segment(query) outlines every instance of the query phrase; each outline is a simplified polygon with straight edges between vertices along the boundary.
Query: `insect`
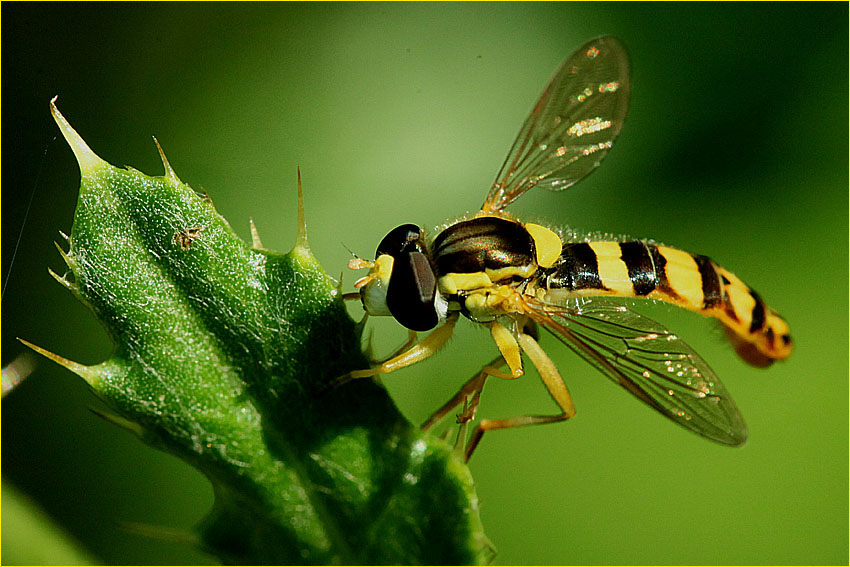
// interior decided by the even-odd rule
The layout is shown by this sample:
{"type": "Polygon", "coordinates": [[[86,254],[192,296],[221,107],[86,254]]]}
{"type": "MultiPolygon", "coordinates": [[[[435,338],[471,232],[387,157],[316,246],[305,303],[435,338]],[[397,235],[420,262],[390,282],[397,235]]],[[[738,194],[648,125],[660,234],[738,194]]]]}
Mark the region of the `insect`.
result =
{"type": "Polygon", "coordinates": [[[180,230],[174,233],[173,238],[173,242],[180,247],[183,251],[189,250],[194,240],[198,238],[204,227],[200,226],[192,227],[180,230]]]}
{"type": "Polygon", "coordinates": [[[504,209],[531,188],[542,187],[557,191],[571,186],[597,168],[624,123],[630,88],[627,56],[621,44],[613,37],[602,37],[587,43],[564,61],[527,118],[479,211],[446,227],[430,239],[421,227],[408,223],[391,230],[378,245],[374,262],[353,258],[348,267],[370,271],[354,285],[367,315],[390,315],[410,331],[409,341],[397,354],[368,369],[353,371],[339,381],[388,373],[430,357],[448,342],[460,315],[488,328],[501,354],[471,379],[422,426],[427,429],[462,404],[458,424],[473,421],[487,377],[513,379],[523,375],[523,352],[535,367],[561,412],[553,415],[526,415],[496,420],[482,419],[465,445],[467,460],[486,431],[567,420],[575,414],[573,401],[559,371],[537,342],[537,329],[541,326],[595,368],[672,421],[713,441],[736,446],[746,441],[747,427],[733,400],[708,364],[685,342],[658,323],[624,306],[621,298],[643,298],[670,303],[720,320],[740,358],[755,366],[765,366],[790,355],[792,343],[787,323],[741,280],[706,257],[645,241],[571,240],[550,228],[517,220],[504,209]],[[432,331],[417,343],[416,332],[432,331]]]}

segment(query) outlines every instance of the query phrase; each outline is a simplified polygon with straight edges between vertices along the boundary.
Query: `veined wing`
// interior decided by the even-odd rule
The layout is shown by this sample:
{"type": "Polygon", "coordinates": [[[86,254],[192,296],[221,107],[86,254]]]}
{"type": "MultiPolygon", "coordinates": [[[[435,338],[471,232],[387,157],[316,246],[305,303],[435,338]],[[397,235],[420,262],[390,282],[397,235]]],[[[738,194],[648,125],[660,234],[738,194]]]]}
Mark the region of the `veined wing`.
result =
{"type": "Polygon", "coordinates": [[[642,401],[681,426],[712,440],[729,445],[741,445],[746,441],[747,431],[743,418],[719,379],[705,361],[682,340],[658,323],[623,306],[615,305],[603,299],[590,299],[573,308],[560,306],[532,300],[527,303],[527,314],[537,323],[547,329],[581,357],[642,401]]]}
{"type": "Polygon", "coordinates": [[[488,212],[500,211],[532,187],[539,186],[554,190],[560,190],[571,186],[595,169],[612,145],[623,124],[627,109],[630,88],[628,62],[624,47],[613,37],[601,37],[587,43],[566,59],[546,88],[522,127],[485,200],[481,210],[488,212]]]}

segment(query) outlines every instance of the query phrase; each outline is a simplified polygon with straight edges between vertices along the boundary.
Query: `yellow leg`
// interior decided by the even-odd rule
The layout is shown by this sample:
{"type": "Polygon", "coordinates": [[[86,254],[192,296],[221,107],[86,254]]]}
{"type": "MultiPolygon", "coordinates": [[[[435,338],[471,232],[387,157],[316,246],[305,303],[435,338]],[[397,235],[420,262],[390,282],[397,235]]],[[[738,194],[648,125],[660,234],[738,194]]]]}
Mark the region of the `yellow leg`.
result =
{"type": "Polygon", "coordinates": [[[464,403],[464,409],[458,417],[458,423],[464,424],[474,419],[486,378],[492,376],[503,379],[515,379],[523,374],[520,346],[511,333],[501,324],[497,322],[489,323],[491,335],[499,348],[501,355],[486,365],[460,388],[452,398],[436,411],[422,424],[421,428],[426,431],[432,427],[441,420],[456,407],[464,403]],[[504,372],[500,368],[505,365],[509,366],[510,372],[504,372]]]}
{"type": "Polygon", "coordinates": [[[522,350],[527,354],[538,371],[545,386],[565,415],[565,419],[575,416],[575,407],[566,385],[557,368],[536,340],[527,334],[519,334],[519,342],[522,350]]]}
{"type": "Polygon", "coordinates": [[[495,359],[489,364],[484,366],[477,376],[467,383],[455,397],[462,396],[466,387],[471,395],[471,399],[458,418],[458,423],[465,423],[474,419],[486,378],[491,376],[503,379],[516,379],[524,374],[520,348],[518,342],[508,330],[497,322],[490,324],[491,334],[502,356],[495,359]],[[501,371],[500,367],[506,365],[510,368],[510,373],[501,371]]]}
{"type": "Polygon", "coordinates": [[[387,361],[400,355],[412,347],[416,342],[418,336],[416,331],[408,330],[408,337],[404,344],[391,354],[385,358],[376,360],[372,360],[372,365],[379,365],[387,361]]]}
{"type": "Polygon", "coordinates": [[[516,337],[520,347],[527,355],[537,369],[544,384],[561,410],[560,414],[547,416],[527,415],[498,420],[484,420],[476,427],[466,448],[465,458],[468,461],[486,431],[496,429],[502,429],[555,422],[567,420],[575,415],[575,408],[567,388],[555,365],[533,337],[527,334],[521,333],[516,337]]]}
{"type": "Polygon", "coordinates": [[[522,363],[520,348],[517,341],[507,328],[495,321],[489,324],[491,335],[498,348],[511,371],[511,375],[507,378],[517,378],[523,374],[522,363]]]}
{"type": "Polygon", "coordinates": [[[451,336],[459,315],[455,313],[450,315],[444,324],[433,331],[424,339],[404,352],[392,358],[373,368],[353,371],[339,378],[333,386],[337,387],[353,379],[364,378],[391,372],[411,365],[421,361],[435,354],[445,345],[451,336]]]}

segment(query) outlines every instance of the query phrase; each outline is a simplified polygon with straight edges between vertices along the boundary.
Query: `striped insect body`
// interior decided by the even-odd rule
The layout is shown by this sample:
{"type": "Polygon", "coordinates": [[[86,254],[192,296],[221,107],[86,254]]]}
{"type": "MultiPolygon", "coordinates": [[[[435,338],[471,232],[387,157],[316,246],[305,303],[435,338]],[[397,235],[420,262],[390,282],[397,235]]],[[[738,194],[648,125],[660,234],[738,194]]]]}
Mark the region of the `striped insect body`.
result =
{"type": "Polygon", "coordinates": [[[461,386],[457,394],[433,414],[422,427],[429,428],[460,406],[457,421],[464,424],[475,419],[485,381],[490,377],[514,379],[524,373],[523,357],[532,363],[561,411],[556,414],[480,420],[469,439],[457,438],[469,459],[485,431],[567,420],[576,412],[561,374],[537,342],[540,326],[603,374],[677,424],[721,444],[740,445],[747,439],[747,428],[735,404],[709,365],[680,337],[621,302],[623,298],[660,300],[721,321],[740,358],[753,365],[765,366],[789,356],[793,345],[787,323],[739,278],[707,257],[642,240],[595,239],[576,242],[542,225],[518,221],[504,209],[534,186],[557,191],[571,186],[594,170],[611,147],[624,122],[630,88],[627,58],[621,44],[609,36],[590,41],[562,64],[524,123],[478,214],[445,225],[431,241],[418,225],[404,224],[389,232],[378,247],[375,261],[352,260],[349,267],[370,270],[355,286],[367,314],[390,315],[410,330],[411,338],[402,353],[341,378],[339,382],[391,372],[430,357],[446,344],[460,315],[489,329],[500,355],[461,386]],[[418,342],[416,331],[432,331],[418,342]]]}

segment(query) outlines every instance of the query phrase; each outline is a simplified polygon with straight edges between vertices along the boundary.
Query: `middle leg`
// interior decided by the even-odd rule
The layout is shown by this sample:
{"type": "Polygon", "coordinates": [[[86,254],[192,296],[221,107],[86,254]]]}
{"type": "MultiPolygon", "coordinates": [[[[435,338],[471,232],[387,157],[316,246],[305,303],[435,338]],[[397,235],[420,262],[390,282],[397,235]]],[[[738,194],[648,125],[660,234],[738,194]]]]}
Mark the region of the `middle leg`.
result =
{"type": "Polygon", "coordinates": [[[523,375],[520,347],[513,335],[500,323],[495,321],[488,324],[492,337],[496,343],[501,355],[486,365],[460,388],[458,392],[447,402],[437,410],[422,424],[421,428],[426,431],[432,427],[461,403],[465,403],[464,410],[458,417],[458,423],[465,423],[473,419],[479,403],[482,390],[487,377],[492,376],[504,379],[513,379],[523,375]],[[505,372],[500,369],[507,364],[511,372],[505,372]]]}

